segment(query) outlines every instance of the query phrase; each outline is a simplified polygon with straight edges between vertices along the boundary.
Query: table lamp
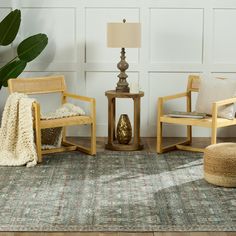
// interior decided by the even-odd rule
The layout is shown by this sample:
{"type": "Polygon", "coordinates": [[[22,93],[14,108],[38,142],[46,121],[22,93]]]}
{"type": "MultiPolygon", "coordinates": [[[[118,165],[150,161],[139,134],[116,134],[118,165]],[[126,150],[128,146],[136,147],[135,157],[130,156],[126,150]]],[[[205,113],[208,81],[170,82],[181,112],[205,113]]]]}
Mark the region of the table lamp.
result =
{"type": "Polygon", "coordinates": [[[140,48],[141,44],[141,27],[140,23],[126,23],[126,21],[124,18],[123,23],[108,23],[107,26],[107,46],[111,48],[121,48],[121,52],[120,61],[117,65],[117,67],[120,71],[119,75],[117,76],[119,79],[116,89],[117,92],[129,92],[129,85],[127,81],[126,80],[128,76],[125,72],[128,69],[129,65],[126,61],[125,58],[126,58],[125,53],[125,48],[140,48]]]}

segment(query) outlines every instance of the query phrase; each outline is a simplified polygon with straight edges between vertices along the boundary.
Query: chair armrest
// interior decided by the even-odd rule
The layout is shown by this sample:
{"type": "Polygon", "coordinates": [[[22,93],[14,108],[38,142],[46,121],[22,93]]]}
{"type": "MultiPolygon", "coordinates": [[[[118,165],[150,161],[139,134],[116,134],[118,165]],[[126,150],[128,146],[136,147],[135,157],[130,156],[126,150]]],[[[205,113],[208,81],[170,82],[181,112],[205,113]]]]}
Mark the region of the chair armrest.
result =
{"type": "Polygon", "coordinates": [[[184,93],[180,93],[172,95],[161,97],[158,99],[162,99],[163,102],[167,102],[166,101],[175,99],[183,97],[187,97],[188,95],[188,93],[186,92],[182,92],[184,93]]]}
{"type": "Polygon", "coordinates": [[[75,99],[76,99],[87,102],[92,102],[96,99],[90,97],[78,95],[69,93],[65,93],[63,94],[65,97],[69,97],[75,99]]]}
{"type": "Polygon", "coordinates": [[[222,106],[231,104],[236,102],[236,97],[232,98],[231,98],[223,100],[218,101],[213,103],[212,106],[212,116],[213,122],[215,122],[216,124],[217,120],[218,112],[218,108],[222,106]]]}
{"type": "Polygon", "coordinates": [[[228,99],[222,100],[215,102],[216,106],[219,107],[224,105],[228,105],[234,103],[236,103],[236,97],[232,98],[230,98],[228,99]]]}
{"type": "Polygon", "coordinates": [[[188,92],[182,92],[184,93],[180,93],[172,95],[161,97],[158,98],[157,108],[158,112],[158,120],[163,114],[163,103],[167,101],[172,100],[179,98],[186,97],[188,100],[189,94],[188,92]]]}
{"type": "Polygon", "coordinates": [[[63,96],[66,97],[67,97],[79,100],[86,102],[89,102],[90,104],[90,112],[92,117],[95,122],[96,118],[96,102],[95,98],[88,97],[74,94],[66,93],[64,93],[63,96]]]}

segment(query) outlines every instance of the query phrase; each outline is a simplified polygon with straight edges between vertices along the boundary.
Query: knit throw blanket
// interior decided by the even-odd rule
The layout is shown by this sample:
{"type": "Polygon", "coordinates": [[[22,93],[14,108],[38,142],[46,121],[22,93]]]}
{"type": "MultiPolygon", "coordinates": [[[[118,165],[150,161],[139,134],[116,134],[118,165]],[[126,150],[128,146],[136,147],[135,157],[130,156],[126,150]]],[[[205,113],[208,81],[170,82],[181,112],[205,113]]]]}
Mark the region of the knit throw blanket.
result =
{"type": "MultiPolygon", "coordinates": [[[[28,167],[33,166],[37,164],[37,155],[34,140],[33,117],[32,104],[36,99],[30,98],[25,94],[17,93],[13,93],[8,97],[3,113],[1,126],[0,131],[0,165],[9,166],[16,166],[25,165],[28,167]]],[[[62,128],[58,127],[60,128],[46,129],[42,130],[42,139],[44,148],[49,148],[61,146],[62,128]]],[[[57,109],[56,112],[44,115],[42,115],[42,119],[50,119],[59,118],[78,115],[85,115],[82,109],[71,104],[64,104],[61,108],[57,109]]]]}

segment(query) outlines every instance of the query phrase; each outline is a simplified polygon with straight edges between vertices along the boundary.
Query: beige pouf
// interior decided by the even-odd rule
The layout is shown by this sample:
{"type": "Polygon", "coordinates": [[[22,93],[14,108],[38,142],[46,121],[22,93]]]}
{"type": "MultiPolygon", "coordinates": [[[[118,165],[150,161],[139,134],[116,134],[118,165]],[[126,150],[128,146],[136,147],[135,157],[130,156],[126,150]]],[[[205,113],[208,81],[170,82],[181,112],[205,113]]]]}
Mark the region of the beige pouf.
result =
{"type": "Polygon", "coordinates": [[[204,155],[204,176],[205,180],[212,184],[225,187],[236,187],[236,143],[218,143],[220,144],[216,144],[208,146],[205,150],[204,155]]]}

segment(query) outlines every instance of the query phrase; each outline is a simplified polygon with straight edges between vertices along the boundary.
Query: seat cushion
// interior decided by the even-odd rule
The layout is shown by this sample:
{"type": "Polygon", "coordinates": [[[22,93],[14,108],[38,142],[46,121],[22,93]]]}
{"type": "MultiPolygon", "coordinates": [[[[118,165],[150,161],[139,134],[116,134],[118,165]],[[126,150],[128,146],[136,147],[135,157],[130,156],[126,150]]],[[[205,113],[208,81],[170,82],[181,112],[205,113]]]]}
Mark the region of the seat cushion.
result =
{"type": "Polygon", "coordinates": [[[70,103],[66,103],[64,104],[53,112],[52,112],[45,114],[41,114],[41,119],[44,120],[56,119],[61,118],[75,116],[85,115],[85,113],[83,109],[78,106],[76,106],[70,103]]]}

